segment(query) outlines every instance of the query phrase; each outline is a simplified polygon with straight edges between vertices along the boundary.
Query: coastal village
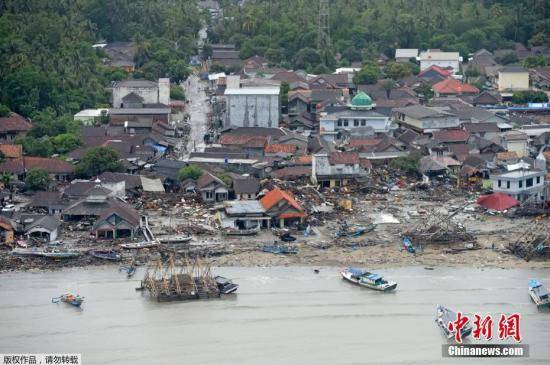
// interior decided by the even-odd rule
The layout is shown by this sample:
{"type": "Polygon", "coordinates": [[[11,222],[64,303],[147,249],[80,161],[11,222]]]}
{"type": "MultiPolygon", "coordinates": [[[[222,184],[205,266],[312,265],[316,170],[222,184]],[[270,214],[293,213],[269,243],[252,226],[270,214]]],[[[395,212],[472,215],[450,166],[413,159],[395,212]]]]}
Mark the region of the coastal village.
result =
{"type": "MultiPolygon", "coordinates": [[[[0,173],[2,207],[0,221],[0,269],[5,270],[53,269],[70,266],[100,265],[116,261],[139,265],[167,254],[179,254],[202,259],[219,266],[312,265],[404,265],[545,266],[550,254],[550,66],[526,68],[523,61],[530,57],[550,58],[550,47],[527,47],[517,42],[516,48],[490,51],[482,48],[463,59],[458,52],[435,49],[394,49],[392,57],[381,53],[375,63],[382,77],[372,83],[361,79],[361,62],[323,74],[274,67],[268,58],[256,55],[242,60],[234,44],[209,44],[204,30],[199,41],[211,49],[209,56],[197,55],[188,60],[194,74],[177,84],[168,77],[151,80],[137,78],[112,81],[110,86],[111,104],[108,108],[86,109],[74,114],[82,144],[68,152],[39,157],[27,155],[18,140],[35,128],[33,122],[12,111],[0,118],[0,173]],[[170,98],[174,87],[185,93],[185,101],[170,98]],[[397,71],[405,64],[418,72],[401,76],[397,71]],[[501,64],[504,55],[512,55],[517,62],[501,64]],[[110,154],[115,161],[101,159],[110,154]]],[[[132,41],[94,44],[106,54],[105,65],[134,72],[136,48],[132,41]]],[[[212,17],[217,17],[219,9],[203,2],[212,17]]]]}

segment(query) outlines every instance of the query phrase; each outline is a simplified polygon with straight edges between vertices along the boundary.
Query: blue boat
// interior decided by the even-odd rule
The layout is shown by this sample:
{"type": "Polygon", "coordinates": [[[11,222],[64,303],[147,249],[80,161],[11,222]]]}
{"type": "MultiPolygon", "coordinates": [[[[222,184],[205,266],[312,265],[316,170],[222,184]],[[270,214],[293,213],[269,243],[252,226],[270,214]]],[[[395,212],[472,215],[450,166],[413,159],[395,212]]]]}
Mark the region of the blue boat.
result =
{"type": "Polygon", "coordinates": [[[369,272],[365,270],[357,268],[349,267],[340,271],[342,278],[357,285],[366,287],[374,290],[386,292],[391,291],[396,289],[397,283],[393,281],[389,281],[383,278],[383,276],[375,273],[369,272]]]}
{"type": "Polygon", "coordinates": [[[62,296],[52,298],[52,303],[55,303],[64,302],[71,305],[78,307],[80,307],[83,301],[84,301],[84,297],[79,296],[81,295],[76,295],[69,293],[68,293],[61,295],[62,296]]]}
{"type": "Polygon", "coordinates": [[[285,246],[263,246],[261,250],[264,252],[278,254],[284,255],[289,254],[296,254],[299,252],[298,249],[294,248],[290,248],[285,246]]]}
{"type": "Polygon", "coordinates": [[[532,299],[539,309],[546,308],[550,308],[550,293],[543,285],[539,280],[535,279],[531,279],[528,283],[529,287],[529,293],[532,299]]]}
{"type": "Polygon", "coordinates": [[[402,240],[404,248],[409,252],[411,253],[415,253],[416,251],[415,247],[412,244],[412,242],[410,238],[406,236],[402,240]]]}

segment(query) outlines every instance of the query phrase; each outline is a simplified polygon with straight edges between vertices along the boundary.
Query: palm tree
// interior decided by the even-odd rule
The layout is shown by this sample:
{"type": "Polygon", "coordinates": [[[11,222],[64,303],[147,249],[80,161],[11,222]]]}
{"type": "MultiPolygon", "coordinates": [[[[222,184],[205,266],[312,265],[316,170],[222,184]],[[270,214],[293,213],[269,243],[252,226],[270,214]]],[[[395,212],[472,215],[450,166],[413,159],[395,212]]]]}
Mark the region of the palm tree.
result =
{"type": "Polygon", "coordinates": [[[5,189],[8,185],[9,185],[12,179],[13,178],[11,173],[7,172],[4,172],[0,174],[0,183],[1,181],[5,189]]]}

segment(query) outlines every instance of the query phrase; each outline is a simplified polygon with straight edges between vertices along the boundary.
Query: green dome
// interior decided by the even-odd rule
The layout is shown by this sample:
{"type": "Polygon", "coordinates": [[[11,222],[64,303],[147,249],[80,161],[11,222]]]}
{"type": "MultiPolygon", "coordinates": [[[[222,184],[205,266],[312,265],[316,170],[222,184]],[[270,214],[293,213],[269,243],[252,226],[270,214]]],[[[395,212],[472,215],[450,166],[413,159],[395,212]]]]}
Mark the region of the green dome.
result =
{"type": "Polygon", "coordinates": [[[365,92],[361,91],[357,93],[357,94],[352,100],[352,107],[368,107],[372,106],[373,102],[371,98],[365,92]]]}

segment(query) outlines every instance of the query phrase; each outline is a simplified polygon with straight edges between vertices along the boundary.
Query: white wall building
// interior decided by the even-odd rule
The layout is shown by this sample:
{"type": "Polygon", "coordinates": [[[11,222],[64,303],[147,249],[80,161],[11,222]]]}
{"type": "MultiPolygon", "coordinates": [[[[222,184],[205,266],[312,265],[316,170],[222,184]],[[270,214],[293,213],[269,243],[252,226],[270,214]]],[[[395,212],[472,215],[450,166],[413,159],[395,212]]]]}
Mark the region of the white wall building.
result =
{"type": "Polygon", "coordinates": [[[522,169],[498,174],[491,174],[490,177],[494,192],[501,192],[511,196],[519,201],[524,201],[533,195],[535,195],[535,199],[539,201],[544,199],[544,171],[536,170],[529,170],[522,169]]]}
{"type": "Polygon", "coordinates": [[[253,87],[231,88],[226,89],[224,95],[226,99],[226,115],[225,126],[242,127],[278,127],[280,116],[280,87],[253,87]]]}
{"type": "Polygon", "coordinates": [[[144,104],[161,104],[170,105],[170,82],[169,78],[160,78],[157,83],[146,80],[126,80],[115,83],[113,87],[113,108],[124,108],[123,98],[132,93],[142,98],[144,104]]]}
{"type": "Polygon", "coordinates": [[[453,69],[453,73],[457,74],[460,70],[460,66],[461,58],[458,52],[445,52],[428,50],[428,51],[421,52],[419,57],[420,61],[420,70],[422,71],[428,68],[433,65],[443,68],[451,67],[453,69]]]}

